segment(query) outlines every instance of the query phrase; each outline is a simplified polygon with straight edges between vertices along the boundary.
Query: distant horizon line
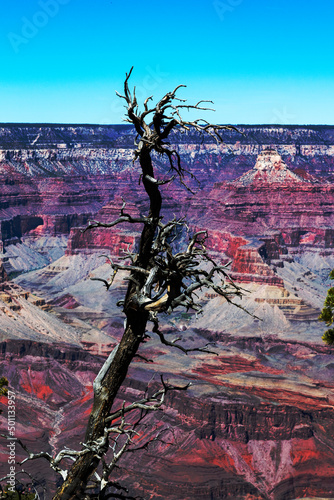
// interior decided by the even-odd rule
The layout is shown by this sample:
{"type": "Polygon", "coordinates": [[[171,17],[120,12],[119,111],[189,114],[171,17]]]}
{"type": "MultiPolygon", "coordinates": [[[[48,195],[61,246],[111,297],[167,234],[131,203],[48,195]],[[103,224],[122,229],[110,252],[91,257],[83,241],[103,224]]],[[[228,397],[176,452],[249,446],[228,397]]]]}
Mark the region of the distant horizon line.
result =
{"type": "MultiPolygon", "coordinates": [[[[96,127],[117,127],[130,128],[134,126],[132,124],[114,123],[107,124],[89,123],[77,123],[47,122],[0,122],[0,126],[41,126],[64,127],[77,127],[81,126],[96,127]]],[[[312,123],[308,124],[285,124],[251,123],[218,123],[213,125],[233,126],[240,127],[264,127],[279,128],[284,127],[288,128],[305,127],[303,128],[310,127],[334,128],[334,124],[316,124],[312,123]]]]}

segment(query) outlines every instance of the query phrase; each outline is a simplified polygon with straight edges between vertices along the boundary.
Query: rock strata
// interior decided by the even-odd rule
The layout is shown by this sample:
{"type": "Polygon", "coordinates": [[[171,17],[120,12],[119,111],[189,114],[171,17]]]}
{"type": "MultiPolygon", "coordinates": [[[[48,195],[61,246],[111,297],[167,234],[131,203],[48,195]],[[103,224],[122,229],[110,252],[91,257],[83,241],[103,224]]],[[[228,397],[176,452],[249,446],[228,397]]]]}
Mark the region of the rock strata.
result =
{"type": "MultiPolygon", "coordinates": [[[[153,437],[165,424],[174,430],[165,434],[163,442],[154,441],[145,454],[127,456],[118,473],[135,497],[149,492],[153,500],[215,500],[219,498],[277,500],[311,497],[334,497],[333,350],[321,344],[321,326],[316,320],[326,291],[328,271],[334,264],[334,174],[334,127],[276,127],[242,127],[243,135],[226,131],[225,144],[217,146],[213,141],[204,141],[192,132],[172,138],[185,166],[195,174],[201,186],[187,179],[198,192],[192,199],[180,184],[163,186],[165,222],[176,213],[187,216],[190,232],[207,227],[209,254],[219,263],[231,262],[231,276],[250,290],[238,303],[255,316],[231,306],[217,294],[203,289],[203,317],[197,317],[190,311],[165,316],[162,328],[185,347],[197,347],[213,341],[216,354],[184,356],[161,345],[151,330],[139,353],[155,363],[144,363],[143,358],[136,358],[116,405],[128,403],[157,387],[155,373],[165,373],[167,379],[180,384],[193,381],[187,392],[170,394],[162,420],[160,412],[149,415],[144,434],[153,437]]],[[[136,217],[148,211],[137,168],[132,166],[133,134],[128,127],[70,126],[5,126],[0,127],[0,172],[2,184],[0,195],[0,317],[1,351],[0,374],[6,374],[17,394],[18,436],[51,453],[66,446],[79,448],[92,400],[92,382],[103,361],[122,334],[124,316],[117,304],[126,291],[125,274],[119,273],[107,294],[98,278],[109,277],[110,265],[99,254],[120,258],[135,249],[140,226],[124,224],[107,230],[80,231],[92,218],[106,223],[119,217],[124,198],[127,212],[136,217]],[[11,282],[5,280],[25,271],[11,282]]],[[[48,468],[36,472],[48,480],[50,498],[56,481],[48,468]]],[[[168,167],[157,156],[155,163],[159,179],[168,177],[168,167]]],[[[5,413],[1,414],[1,425],[6,428],[5,413]]]]}

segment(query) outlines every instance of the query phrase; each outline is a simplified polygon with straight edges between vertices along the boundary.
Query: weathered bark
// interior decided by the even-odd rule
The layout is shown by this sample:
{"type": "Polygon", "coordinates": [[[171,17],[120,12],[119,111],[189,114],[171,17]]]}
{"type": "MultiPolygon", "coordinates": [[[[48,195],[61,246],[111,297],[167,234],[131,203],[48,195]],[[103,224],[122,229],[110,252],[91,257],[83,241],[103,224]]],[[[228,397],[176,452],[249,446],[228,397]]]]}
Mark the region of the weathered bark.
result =
{"type": "MultiPolygon", "coordinates": [[[[180,157],[177,151],[168,149],[168,143],[163,142],[175,126],[185,130],[194,129],[210,135],[220,141],[219,130],[234,127],[216,126],[204,122],[202,126],[199,121],[187,122],[181,119],[179,112],[180,108],[207,109],[199,106],[204,100],[191,107],[181,103],[185,101],[176,98],[175,93],[182,85],[167,94],[150,110],[147,102],[152,98],[147,98],[144,103],[144,112],[139,113],[135,91],[132,96],[127,85],[132,69],[124,82],[124,96],[119,96],[126,100],[128,120],[134,125],[140,139],[133,156],[139,160],[142,172],[142,181],[150,203],[147,217],[139,221],[144,224],[140,240],[138,255],[133,259],[129,284],[124,303],[124,311],[126,318],[124,334],[117,348],[109,358],[94,383],[94,402],[86,433],[83,450],[70,469],[64,482],[55,495],[54,500],[67,500],[82,499],[89,479],[96,470],[102,457],[108,451],[108,424],[107,419],[118,392],[126,376],[130,364],[135,356],[144,337],[148,320],[154,323],[153,331],[159,335],[164,344],[181,348],[185,352],[191,351],[166,340],[160,331],[156,313],[180,306],[200,310],[192,299],[193,292],[203,286],[214,289],[228,300],[230,294],[241,294],[237,286],[233,285],[231,293],[227,285],[218,286],[211,280],[215,271],[226,276],[223,266],[214,266],[210,272],[195,270],[197,265],[196,256],[206,256],[206,252],[195,247],[199,242],[196,234],[186,252],[174,255],[166,240],[171,230],[184,222],[174,220],[163,227],[160,220],[161,198],[159,186],[174,179],[175,175],[167,181],[159,181],[155,179],[151,156],[152,150],[168,157],[170,168],[183,184],[184,170],[181,166],[180,157]],[[154,283],[159,286],[157,257],[155,237],[162,248],[169,248],[165,261],[160,255],[160,275],[164,277],[164,284],[157,300],[152,300],[150,289],[154,283]],[[149,114],[153,115],[150,126],[144,121],[149,114]],[[163,243],[157,236],[164,230],[163,243]],[[190,280],[191,284],[185,284],[184,279],[190,280]],[[175,98],[179,104],[172,104],[175,98]]],[[[138,222],[121,211],[122,217],[110,225],[122,222],[138,222]]],[[[108,288],[111,284],[102,279],[108,288]]],[[[208,352],[206,348],[195,349],[208,352]]],[[[212,259],[206,258],[212,263],[212,259]]]]}
{"type": "MultiPolygon", "coordinates": [[[[124,310],[126,317],[126,327],[114,358],[107,373],[102,381],[102,386],[100,392],[94,395],[94,402],[85,437],[85,443],[89,445],[103,436],[105,425],[105,420],[108,416],[116,396],[126,376],[130,364],[136,354],[145,333],[149,313],[145,310],[138,307],[136,300],[136,286],[130,280],[125,301],[124,310]]],[[[161,206],[161,196],[158,186],[150,181],[146,180],[147,175],[154,179],[154,174],[149,149],[142,143],[139,159],[141,166],[144,186],[150,200],[150,205],[148,217],[150,223],[144,225],[140,239],[139,250],[136,265],[145,269],[149,266],[153,241],[159,221],[161,206]]],[[[97,457],[94,451],[90,451],[77,459],[71,468],[66,479],[55,495],[53,500],[67,500],[82,499],[88,480],[99,465],[100,457],[97,457]]],[[[143,283],[143,276],[138,273],[136,280],[143,283]]]]}
{"type": "MultiPolygon", "coordinates": [[[[86,443],[93,442],[103,436],[105,422],[118,391],[123,382],[130,364],[137,351],[145,331],[147,317],[147,313],[129,312],[127,326],[113,362],[103,382],[101,392],[94,398],[94,402],[85,439],[86,443]]],[[[94,452],[90,452],[77,459],[69,472],[68,476],[54,498],[57,499],[82,499],[89,478],[97,468],[100,458],[96,456],[94,452]]]]}

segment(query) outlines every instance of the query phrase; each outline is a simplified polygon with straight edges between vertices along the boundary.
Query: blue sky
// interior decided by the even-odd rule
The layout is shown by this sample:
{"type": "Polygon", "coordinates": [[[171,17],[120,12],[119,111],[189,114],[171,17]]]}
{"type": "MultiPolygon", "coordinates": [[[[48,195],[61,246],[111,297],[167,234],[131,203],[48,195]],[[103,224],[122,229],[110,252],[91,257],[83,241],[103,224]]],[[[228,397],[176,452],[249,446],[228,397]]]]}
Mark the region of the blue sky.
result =
{"type": "Polygon", "coordinates": [[[283,124],[334,124],[334,77],[332,24],[334,16],[334,0],[311,1],[306,0],[194,0],[159,2],[154,0],[4,0],[0,20],[1,75],[0,82],[0,122],[98,123],[121,123],[123,114],[122,102],[115,96],[115,90],[122,90],[124,75],[134,65],[132,84],[136,85],[139,98],[154,94],[157,99],[180,83],[188,85],[179,95],[191,103],[203,98],[213,100],[216,113],[207,113],[205,117],[215,123],[254,124],[262,123],[283,124]]]}

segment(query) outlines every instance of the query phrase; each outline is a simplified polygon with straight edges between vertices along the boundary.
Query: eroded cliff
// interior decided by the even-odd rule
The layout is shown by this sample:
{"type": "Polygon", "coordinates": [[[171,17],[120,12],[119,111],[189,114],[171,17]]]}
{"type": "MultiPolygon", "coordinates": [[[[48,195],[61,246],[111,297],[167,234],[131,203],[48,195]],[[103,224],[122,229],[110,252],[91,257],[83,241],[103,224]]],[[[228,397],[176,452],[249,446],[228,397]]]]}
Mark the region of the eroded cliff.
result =
{"type": "MultiPolygon", "coordinates": [[[[154,373],[165,373],[168,379],[182,383],[191,380],[193,384],[187,393],[173,394],[166,406],[164,421],[172,430],[163,442],[151,445],[146,454],[128,456],[119,473],[135,495],[150,491],[152,499],[203,500],[219,498],[277,500],[312,497],[333,498],[333,350],[321,345],[322,326],[316,321],[328,284],[328,272],[334,265],[333,192],[334,127],[244,127],[240,127],[244,135],[226,131],[225,146],[203,141],[191,132],[175,139],[175,145],[187,167],[197,176],[201,186],[194,198],[179,184],[163,186],[165,219],[176,214],[186,215],[191,231],[207,228],[209,254],[220,263],[231,261],[231,276],[249,290],[239,304],[255,316],[233,307],[214,293],[202,293],[204,317],[196,319],[192,311],[165,316],[164,333],[181,337],[183,346],[192,347],[214,341],[218,356],[197,354],[187,357],[161,346],[153,331],[139,354],[155,362],[151,365],[138,358],[133,365],[118,404],[141,396],[150,380],[151,390],[156,386],[154,373]]],[[[89,278],[108,278],[111,270],[106,255],[119,259],[135,249],[140,227],[128,226],[81,232],[91,218],[106,222],[118,217],[123,197],[132,216],[146,213],[147,206],[132,157],[134,135],[128,127],[98,126],[5,126],[0,127],[1,212],[0,327],[2,356],[0,374],[6,374],[17,394],[18,416],[17,437],[28,438],[28,444],[51,452],[67,446],[79,447],[91,403],[92,382],[104,358],[119,339],[123,328],[122,309],[116,306],[127,288],[124,273],[117,277],[114,288],[105,293],[103,283],[89,278]]],[[[38,469],[38,478],[49,481],[49,497],[57,481],[47,467],[38,469]]],[[[149,422],[152,435],[164,423],[154,414],[149,422]]],[[[158,176],[166,175],[165,165],[156,157],[158,176]]],[[[6,427],[5,411],[0,422],[6,427]]]]}

